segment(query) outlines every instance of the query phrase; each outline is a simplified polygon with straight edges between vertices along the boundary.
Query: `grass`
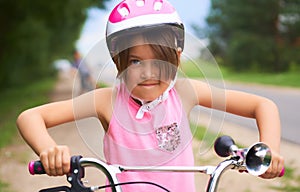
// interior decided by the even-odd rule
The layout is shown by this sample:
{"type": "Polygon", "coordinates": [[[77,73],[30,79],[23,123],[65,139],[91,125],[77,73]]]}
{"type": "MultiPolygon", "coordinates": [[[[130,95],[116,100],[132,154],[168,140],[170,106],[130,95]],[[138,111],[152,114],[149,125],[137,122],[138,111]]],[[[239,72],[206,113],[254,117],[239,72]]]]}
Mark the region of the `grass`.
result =
{"type": "Polygon", "coordinates": [[[193,124],[190,125],[191,129],[193,134],[194,132],[194,138],[205,143],[206,146],[211,146],[213,145],[215,140],[218,136],[217,134],[212,132],[208,131],[206,127],[201,126],[197,126],[193,124]]]}
{"type": "Polygon", "coordinates": [[[300,175],[295,173],[295,169],[290,167],[285,166],[285,174],[282,178],[283,181],[281,186],[277,187],[271,187],[271,189],[278,191],[295,192],[299,192],[300,186],[300,175]]]}
{"type": "MultiPolygon", "coordinates": [[[[54,77],[53,79],[45,79],[31,84],[27,86],[10,88],[9,89],[1,90],[0,99],[0,117],[1,115],[0,124],[0,149],[14,142],[13,138],[14,139],[17,133],[17,129],[15,124],[18,114],[24,110],[41,104],[49,102],[49,94],[53,89],[54,85],[56,81],[54,77]]],[[[6,192],[10,192],[8,184],[0,181],[0,191],[6,192]]]]}
{"type": "MultiPolygon", "coordinates": [[[[0,149],[14,142],[14,139],[17,133],[17,129],[15,124],[18,114],[25,109],[29,108],[45,103],[49,101],[49,94],[53,89],[55,81],[56,82],[55,78],[51,79],[47,79],[31,84],[27,86],[2,90],[0,96],[0,113],[1,117],[0,122],[0,149]]],[[[0,181],[0,191],[6,192],[10,192],[8,184],[0,181]]],[[[18,154],[21,155],[22,153],[18,154]]]]}
{"type": "Polygon", "coordinates": [[[268,73],[233,73],[228,70],[224,69],[222,69],[223,75],[225,80],[227,80],[237,82],[255,83],[269,85],[300,88],[300,79],[299,72],[287,72],[274,74],[268,73]]]}
{"type": "Polygon", "coordinates": [[[274,74],[270,73],[263,73],[245,72],[239,73],[233,72],[227,68],[221,67],[214,63],[210,63],[203,61],[188,61],[181,64],[181,69],[185,76],[193,78],[201,78],[221,80],[225,80],[235,82],[253,83],[279,86],[300,88],[300,77],[299,72],[295,71],[279,73],[274,74]]]}
{"type": "Polygon", "coordinates": [[[11,192],[11,190],[9,190],[9,185],[8,184],[1,181],[0,182],[0,191],[3,192],[11,192]]]}
{"type": "MultiPolygon", "coordinates": [[[[190,125],[193,136],[194,138],[205,143],[205,145],[210,147],[214,145],[215,140],[219,137],[225,134],[222,134],[222,132],[218,133],[213,132],[208,130],[206,127],[202,126],[198,126],[194,124],[192,124],[190,125]]],[[[247,148],[244,145],[240,144],[235,141],[235,145],[239,148],[247,148]]]]}
{"type": "Polygon", "coordinates": [[[27,86],[15,88],[7,89],[2,91],[0,97],[0,113],[1,117],[0,122],[0,148],[1,148],[11,143],[17,131],[15,123],[17,117],[20,112],[26,109],[45,103],[49,101],[49,93],[53,88],[56,79],[46,79],[35,83],[33,83],[27,86]]]}

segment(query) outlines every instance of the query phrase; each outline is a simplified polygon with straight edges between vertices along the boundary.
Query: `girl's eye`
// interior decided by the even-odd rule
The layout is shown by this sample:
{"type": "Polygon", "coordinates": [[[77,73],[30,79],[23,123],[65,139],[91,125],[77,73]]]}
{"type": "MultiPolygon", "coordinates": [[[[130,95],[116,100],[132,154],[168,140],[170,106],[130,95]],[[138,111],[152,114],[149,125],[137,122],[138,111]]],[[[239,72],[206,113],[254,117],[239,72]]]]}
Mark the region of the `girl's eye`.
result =
{"type": "Polygon", "coordinates": [[[140,65],[141,63],[141,61],[136,59],[132,59],[134,60],[130,60],[130,65],[140,65]]]}

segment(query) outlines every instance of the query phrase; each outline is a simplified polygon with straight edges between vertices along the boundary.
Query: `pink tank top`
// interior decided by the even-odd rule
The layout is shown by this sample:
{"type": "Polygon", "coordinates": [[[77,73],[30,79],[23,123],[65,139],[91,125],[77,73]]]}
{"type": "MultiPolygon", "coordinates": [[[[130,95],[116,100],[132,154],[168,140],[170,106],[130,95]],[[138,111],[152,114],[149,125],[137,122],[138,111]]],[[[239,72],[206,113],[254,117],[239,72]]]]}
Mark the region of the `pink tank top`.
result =
{"type": "MultiPolygon", "coordinates": [[[[130,166],[194,166],[194,160],[191,143],[192,139],[192,135],[190,129],[188,120],[176,90],[173,87],[169,92],[168,98],[154,107],[153,109],[144,113],[142,118],[135,118],[140,107],[129,94],[125,86],[121,85],[118,89],[112,116],[107,133],[104,137],[104,154],[108,163],[113,164],[118,164],[130,166]]],[[[124,172],[117,176],[120,182],[141,181],[153,182],[162,186],[173,192],[178,192],[187,191],[191,192],[195,191],[194,180],[194,173],[156,172],[124,172]]],[[[154,186],[146,184],[136,184],[132,185],[125,185],[121,187],[123,192],[160,192],[164,190],[154,186]]]]}

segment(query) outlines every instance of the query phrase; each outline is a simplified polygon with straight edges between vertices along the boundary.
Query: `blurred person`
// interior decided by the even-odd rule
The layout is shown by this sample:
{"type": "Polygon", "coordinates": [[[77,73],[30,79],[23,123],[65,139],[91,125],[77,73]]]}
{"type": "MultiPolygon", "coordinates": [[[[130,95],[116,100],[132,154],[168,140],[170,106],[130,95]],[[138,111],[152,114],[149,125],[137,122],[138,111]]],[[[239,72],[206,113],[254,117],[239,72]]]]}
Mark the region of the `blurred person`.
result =
{"type": "Polygon", "coordinates": [[[80,53],[76,50],[75,52],[74,50],[73,56],[74,60],[72,64],[73,68],[76,69],[79,74],[80,82],[80,89],[79,94],[84,94],[82,93],[88,92],[92,90],[96,87],[97,87],[97,83],[93,77],[92,76],[89,68],[82,58],[80,53]]]}

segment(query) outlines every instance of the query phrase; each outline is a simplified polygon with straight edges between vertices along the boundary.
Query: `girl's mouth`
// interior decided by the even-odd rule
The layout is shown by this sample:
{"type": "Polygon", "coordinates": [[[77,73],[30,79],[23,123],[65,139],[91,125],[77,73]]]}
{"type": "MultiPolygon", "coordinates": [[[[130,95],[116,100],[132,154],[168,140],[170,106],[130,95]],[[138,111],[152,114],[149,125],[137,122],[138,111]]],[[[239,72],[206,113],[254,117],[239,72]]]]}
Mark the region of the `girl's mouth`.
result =
{"type": "Polygon", "coordinates": [[[152,86],[159,85],[159,82],[155,81],[156,82],[151,81],[153,82],[143,82],[138,84],[138,86],[151,87],[152,86]]]}
{"type": "Polygon", "coordinates": [[[139,86],[143,86],[148,87],[157,85],[159,84],[139,84],[139,86]]]}

